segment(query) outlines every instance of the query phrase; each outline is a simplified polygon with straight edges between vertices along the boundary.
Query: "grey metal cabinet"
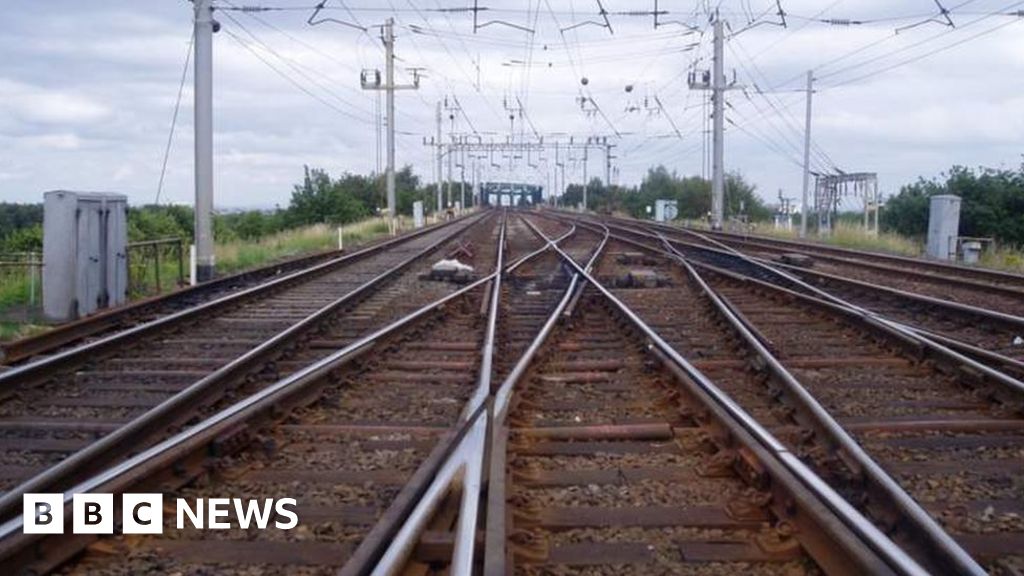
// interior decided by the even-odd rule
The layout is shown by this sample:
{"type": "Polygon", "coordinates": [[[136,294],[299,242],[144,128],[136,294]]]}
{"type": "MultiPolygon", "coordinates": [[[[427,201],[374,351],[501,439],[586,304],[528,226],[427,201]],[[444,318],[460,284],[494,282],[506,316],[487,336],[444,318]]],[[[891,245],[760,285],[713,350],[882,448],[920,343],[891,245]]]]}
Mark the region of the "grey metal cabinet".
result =
{"type": "Polygon", "coordinates": [[[89,314],[99,309],[124,303],[127,299],[127,198],[119,194],[52,191],[44,194],[43,283],[44,314],[52,321],[67,321],[89,314]]]}

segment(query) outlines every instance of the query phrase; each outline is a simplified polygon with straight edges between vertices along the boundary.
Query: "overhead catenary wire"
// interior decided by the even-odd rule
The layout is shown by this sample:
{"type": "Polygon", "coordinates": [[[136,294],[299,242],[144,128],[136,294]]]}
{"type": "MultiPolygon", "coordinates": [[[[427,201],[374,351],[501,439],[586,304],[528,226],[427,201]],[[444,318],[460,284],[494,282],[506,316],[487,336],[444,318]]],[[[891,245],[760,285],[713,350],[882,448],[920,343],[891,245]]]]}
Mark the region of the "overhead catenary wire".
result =
{"type": "Polygon", "coordinates": [[[293,86],[299,90],[332,110],[345,117],[353,120],[372,125],[373,121],[364,117],[358,116],[340,107],[319,95],[311,91],[271,62],[251,46],[244,40],[230,30],[226,28],[221,31],[226,33],[229,37],[269,68],[276,74],[293,86]]]}
{"type": "MultiPolygon", "coordinates": [[[[456,112],[474,136],[481,138],[508,133],[507,114],[480,115],[483,106],[492,109],[504,86],[505,95],[515,95],[521,112],[514,124],[514,139],[539,138],[550,133],[553,106],[546,105],[564,94],[567,103],[574,93],[588,98],[588,113],[574,120],[565,137],[586,133],[599,136],[607,128],[621,136],[621,156],[656,149],[659,155],[672,155],[672,144],[693,135],[703,139],[701,126],[708,118],[687,103],[693,92],[686,89],[687,66],[699,63],[708,53],[703,38],[677,28],[640,35],[629,34],[630,25],[616,23],[615,37],[598,28],[562,30],[592,10],[592,1],[556,3],[545,0],[531,0],[510,8],[489,7],[513,16],[507,19],[535,30],[535,34],[517,36],[511,29],[474,35],[455,4],[444,0],[407,0],[404,6],[377,6],[356,0],[349,3],[339,1],[326,7],[338,16],[361,25],[378,13],[400,14],[409,19],[401,28],[409,31],[420,61],[433,63],[440,49],[443,62],[433,67],[440,81],[429,83],[435,91],[469,98],[456,112]],[[638,64],[625,70],[632,86],[647,82],[646,91],[658,99],[660,113],[619,114],[620,105],[625,99],[621,78],[609,87],[605,65],[631,60],[638,64]],[[496,81],[493,71],[502,49],[518,60],[496,81]],[[472,66],[485,69],[483,83],[472,66]],[[477,58],[468,69],[465,60],[476,53],[477,58]],[[592,81],[579,86],[584,77],[592,81]],[[574,86],[564,85],[571,77],[574,86]],[[679,69],[663,73],[670,66],[679,69]],[[696,46],[685,45],[697,39],[696,46]]],[[[789,12],[773,0],[728,3],[705,0],[670,16],[707,29],[706,17],[717,9],[723,17],[732,16],[736,22],[755,25],[762,20],[780,23],[782,11],[788,22],[787,31],[770,32],[766,26],[754,34],[771,42],[754,53],[746,50],[747,36],[729,44],[738,66],[753,83],[745,100],[733,97],[730,128],[755,135],[793,156],[803,130],[791,108],[802,101],[803,92],[789,96],[774,93],[768,78],[756,63],[781,43],[802,37],[799,33],[830,20],[841,22],[846,15],[837,13],[842,0],[829,1],[803,14],[789,12]]],[[[853,54],[820,64],[818,92],[854,83],[978,38],[959,32],[971,17],[964,9],[981,0],[967,0],[947,7],[958,27],[950,42],[935,47],[944,37],[919,45],[912,55],[906,47],[877,53],[886,42],[894,43],[893,34],[853,54]]],[[[863,14],[851,14],[850,22],[879,25],[928,17],[930,11],[913,10],[895,15],[882,8],[863,14]]],[[[253,39],[247,46],[322,98],[333,103],[338,100],[284,63],[253,39]]],[[[812,141],[812,165],[818,170],[835,169],[836,163],[818,140],[812,141]]],[[[261,17],[256,7],[240,7],[227,0],[215,0],[219,6],[227,6],[250,17],[261,17]]],[[[295,42],[316,48],[318,44],[277,29],[295,42]]],[[[684,157],[676,144],[674,164],[699,161],[684,157]]],[[[422,120],[422,115],[411,106],[398,113],[411,114],[422,120]]],[[[416,121],[418,134],[434,133],[416,121]]],[[[919,42],[920,30],[902,41],[919,42]]],[[[642,107],[632,101],[621,109],[642,107]]],[[[993,26],[978,32],[991,35],[993,26]]],[[[433,105],[418,93],[421,102],[433,105]]]]}
{"type": "Polygon", "coordinates": [[[178,117],[186,80],[188,75],[195,38],[195,34],[193,29],[187,45],[186,56],[180,80],[170,126],[167,140],[164,151],[161,168],[154,204],[159,205],[163,189],[167,167],[178,117]]]}

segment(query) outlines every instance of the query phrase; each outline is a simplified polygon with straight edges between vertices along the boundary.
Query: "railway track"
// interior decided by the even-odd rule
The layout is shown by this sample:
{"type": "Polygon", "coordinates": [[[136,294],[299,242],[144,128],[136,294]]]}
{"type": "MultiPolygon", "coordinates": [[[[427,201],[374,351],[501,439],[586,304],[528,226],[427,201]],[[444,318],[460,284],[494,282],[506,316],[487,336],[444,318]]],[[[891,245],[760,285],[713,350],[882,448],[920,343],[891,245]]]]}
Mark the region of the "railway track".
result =
{"type": "MultiPolygon", "coordinates": [[[[786,471],[752,436],[772,444],[770,437],[740,411],[726,413],[714,387],[682,359],[671,360],[672,351],[641,321],[598,285],[606,299],[591,291],[564,325],[555,328],[551,321],[499,390],[495,402],[483,574],[614,574],[817,573],[824,567],[831,573],[884,573],[891,569],[874,556],[857,553],[858,537],[847,532],[836,541],[837,517],[822,525],[815,502],[786,471]],[[773,508],[772,503],[789,502],[788,512],[773,508]]],[[[564,315],[571,299],[567,293],[556,314],[564,315]]],[[[915,571],[911,562],[900,569],[915,571]]]]}
{"type": "Polygon", "coordinates": [[[763,247],[771,251],[785,250],[833,256],[864,262],[883,264],[898,270],[914,270],[936,274],[945,277],[956,277],[968,279],[982,283],[1024,289],[1024,276],[1012,273],[978,267],[974,267],[869,251],[849,249],[812,242],[793,241],[754,235],[745,235],[722,232],[711,232],[713,237],[726,242],[742,242],[749,246],[763,247]]]}
{"type": "Polygon", "coordinates": [[[564,573],[670,573],[733,574],[738,572],[768,574],[818,574],[817,566],[783,523],[774,522],[766,504],[772,495],[747,483],[733,467],[735,453],[708,440],[715,433],[692,416],[700,406],[679,394],[675,380],[669,371],[654,366],[644,340],[626,329],[599,297],[585,295],[577,317],[559,331],[521,386],[514,410],[509,414],[508,477],[506,481],[511,521],[508,527],[512,563],[517,574],[564,573]]]}
{"type": "Polygon", "coordinates": [[[873,326],[858,315],[838,313],[833,305],[773,285],[694,263],[690,274],[664,255],[647,255],[643,262],[624,263],[613,254],[644,252],[636,243],[613,245],[597,275],[612,283],[639,268],[656,273],[662,286],[616,292],[683,354],[756,417],[777,432],[794,452],[802,455],[832,485],[893,533],[896,540],[933,571],[949,570],[941,544],[921,535],[905,512],[893,503],[900,493],[911,496],[913,506],[929,513],[929,522],[939,525],[991,572],[1011,574],[1020,569],[1021,532],[1017,522],[1021,500],[1019,447],[1023,441],[1019,391],[1007,390],[953,361],[937,359],[922,361],[921,350],[899,336],[873,326]],[[865,462],[896,481],[896,492],[885,488],[884,476],[873,481],[865,462]],[[722,307],[714,306],[710,293],[722,299],[722,307]],[[748,339],[743,338],[735,324],[746,327],[748,339]],[[735,315],[731,325],[721,307],[735,315]],[[705,290],[696,277],[703,276],[709,286],[705,290]],[[858,444],[845,446],[844,435],[858,444]]]}
{"type": "MultiPolygon", "coordinates": [[[[993,309],[1020,317],[1024,316],[1024,277],[1007,273],[963,266],[946,265],[921,259],[892,256],[827,247],[806,243],[744,238],[734,235],[711,234],[707,235],[749,255],[776,261],[781,255],[794,252],[812,256],[814,270],[842,277],[977,307],[993,309]]],[[[677,228],[658,226],[658,230],[674,238],[694,242],[695,236],[677,228]]]]}
{"type": "Polygon", "coordinates": [[[164,535],[157,537],[116,538],[95,546],[63,574],[198,573],[243,573],[255,566],[272,566],[282,573],[334,574],[353,554],[424,463],[434,453],[456,422],[476,383],[475,372],[480,366],[484,320],[478,310],[485,291],[482,286],[447,306],[443,314],[380,346],[374,358],[366,360],[361,368],[341,371],[318,385],[315,398],[309,405],[293,409],[288,417],[265,427],[249,448],[219,460],[208,480],[180,488],[169,496],[190,500],[219,497],[227,493],[240,498],[276,499],[286,495],[302,503],[296,510],[301,524],[294,530],[246,530],[236,526],[228,530],[177,529],[172,518],[166,518],[164,535]]]}
{"type": "Polygon", "coordinates": [[[616,231],[655,249],[662,249],[666,240],[693,260],[737,270],[738,265],[744,274],[787,287],[808,292],[807,288],[784,278],[761,264],[769,266],[867,311],[907,325],[924,335],[1019,379],[1024,379],[1024,318],[996,310],[958,303],[790,265],[759,259],[745,265],[738,263],[735,255],[724,251],[720,247],[698,246],[688,242],[673,241],[636,228],[615,227],[616,231]]]}
{"type": "Polygon", "coordinates": [[[166,514],[162,536],[21,535],[19,516],[0,526],[0,564],[6,572],[106,573],[458,574],[611,573],[913,574],[970,572],[975,567],[941,528],[937,538],[899,496],[908,493],[992,571],[1019,571],[1014,493],[1022,487],[994,469],[1020,462],[1021,419],[1012,395],[935,357],[923,363],[907,343],[811,297],[703,264],[685,264],[663,250],[567,222],[510,213],[473,229],[475,246],[490,246],[494,255],[474,261],[483,276],[468,285],[433,290],[418,277],[390,295],[387,284],[359,301],[353,321],[363,327],[349,335],[318,333],[324,354],[294,353],[267,366],[265,382],[251,381],[197,421],[121,463],[109,463],[66,492],[84,492],[163,492],[173,497],[297,498],[300,522],[296,530],[258,530],[233,524],[227,530],[178,529],[166,514]],[[876,458],[899,482],[896,493],[876,476],[876,458]],[[976,492],[943,474],[979,473],[976,492]],[[846,445],[828,423],[844,426],[865,447],[846,445]],[[794,385],[804,390],[827,417],[813,411],[794,385]],[[794,326],[810,329],[816,337],[799,338],[794,326]],[[924,449],[936,451],[917,468],[924,449]],[[948,492],[948,501],[927,499],[948,492]]]}
{"type": "Polygon", "coordinates": [[[213,301],[260,286],[273,280],[322,264],[341,259],[355,259],[407,241],[410,237],[428,232],[424,230],[396,238],[374,241],[354,251],[330,251],[291,259],[223,277],[201,284],[163,295],[147,298],[61,325],[38,335],[0,344],[0,370],[22,364],[42,355],[55,354],[68,347],[78,345],[213,301]]]}
{"type": "Polygon", "coordinates": [[[918,362],[912,351],[898,349],[894,338],[885,339],[848,318],[839,318],[814,305],[791,300],[790,295],[714,272],[706,276],[712,288],[754,328],[779,360],[884,469],[990,572],[1011,573],[1024,569],[1024,526],[1019,517],[1024,508],[1024,458],[1019,449],[1024,443],[1024,417],[1019,396],[996,389],[956,370],[956,366],[918,362]]]}
{"type": "Polygon", "coordinates": [[[474,220],[455,227],[439,229],[354,261],[338,269],[330,269],[253,297],[193,313],[187,323],[172,323],[166,331],[159,324],[138,339],[119,335],[0,375],[5,391],[0,407],[0,429],[3,433],[0,472],[5,493],[0,499],[0,508],[6,516],[20,508],[20,493],[65,487],[123,454],[140,449],[175,427],[182,425],[222,403],[243,397],[342,347],[368,331],[453,290],[457,286],[420,279],[432,263],[427,256],[456,249],[464,260],[485,267],[493,266],[493,228],[474,220]],[[465,256],[476,242],[476,259],[465,256]]]}
{"type": "MultiPolygon", "coordinates": [[[[388,540],[377,532],[392,531],[395,519],[403,516],[454,441],[456,423],[466,418],[465,407],[479,382],[476,376],[490,354],[487,332],[497,308],[481,307],[490,291],[487,277],[437,301],[429,311],[417,310],[418,320],[405,314],[392,325],[408,324],[403,330],[377,339],[374,356],[356,366],[320,368],[302,384],[308,388],[286,400],[277,400],[267,412],[251,414],[245,426],[260,430],[218,441],[217,457],[191,467],[186,475],[169,471],[177,460],[166,458],[147,473],[147,482],[167,486],[167,477],[173,478],[174,496],[192,499],[231,493],[250,498],[280,498],[283,485],[298,502],[302,527],[294,532],[259,532],[270,539],[254,539],[254,532],[238,528],[227,531],[178,530],[170,517],[162,538],[119,537],[94,544],[80,560],[63,568],[64,573],[131,573],[175,570],[191,573],[204,570],[242,572],[263,564],[288,573],[333,573],[351,557],[359,558],[388,540]]],[[[515,279],[521,269],[534,279],[556,276],[560,268],[557,259],[534,264],[525,255],[510,272],[515,279]]],[[[534,248],[542,245],[527,229],[509,226],[500,239],[517,236],[515,243],[524,248],[531,244],[520,232],[530,233],[534,248]]],[[[20,565],[49,570],[67,557],[59,552],[20,565]]],[[[358,341],[333,355],[339,363],[365,346],[358,341]]],[[[298,382],[303,376],[294,374],[288,378],[298,382]]]]}

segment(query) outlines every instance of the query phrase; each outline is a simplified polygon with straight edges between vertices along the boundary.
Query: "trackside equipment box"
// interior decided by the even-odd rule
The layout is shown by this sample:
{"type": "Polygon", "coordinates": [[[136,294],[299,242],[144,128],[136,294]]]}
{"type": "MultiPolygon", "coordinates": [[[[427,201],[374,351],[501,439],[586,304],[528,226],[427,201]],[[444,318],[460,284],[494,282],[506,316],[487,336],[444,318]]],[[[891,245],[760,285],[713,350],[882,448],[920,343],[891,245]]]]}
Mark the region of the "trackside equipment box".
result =
{"type": "Polygon", "coordinates": [[[43,281],[43,297],[44,313],[47,319],[61,322],[75,319],[89,314],[100,308],[123,304],[127,299],[127,200],[124,195],[104,193],[89,193],[65,191],[51,191],[44,194],[43,281]]]}

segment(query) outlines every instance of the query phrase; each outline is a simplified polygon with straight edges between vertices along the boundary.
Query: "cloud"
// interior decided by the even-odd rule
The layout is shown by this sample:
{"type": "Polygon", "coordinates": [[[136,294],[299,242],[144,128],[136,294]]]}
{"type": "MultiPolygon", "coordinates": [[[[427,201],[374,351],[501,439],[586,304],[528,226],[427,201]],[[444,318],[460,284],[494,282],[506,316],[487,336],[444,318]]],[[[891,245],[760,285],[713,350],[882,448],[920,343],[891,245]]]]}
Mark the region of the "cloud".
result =
{"type": "MultiPolygon", "coordinates": [[[[799,193],[802,170],[791,161],[802,156],[803,97],[797,90],[807,69],[816,68],[820,80],[814,103],[814,140],[840,168],[878,172],[885,191],[956,164],[1018,164],[1024,123],[1024,50],[1019,23],[936,55],[841,87],[836,84],[966,37],[997,23],[995,18],[969,23],[1004,4],[996,0],[975,0],[969,14],[955,14],[956,31],[930,23],[894,36],[894,22],[836,28],[807,20],[825,7],[817,0],[787,0],[791,27],[760,26],[733,37],[726,52],[726,66],[748,90],[730,92],[728,117],[759,138],[732,127],[727,131],[726,166],[746,174],[769,199],[781,187],[789,197],[799,193]],[[779,91],[757,96],[755,86],[779,91]]],[[[676,27],[652,29],[650,17],[614,16],[615,34],[591,25],[561,34],[559,28],[595,17],[579,7],[575,19],[560,0],[533,16],[520,1],[495,0],[489,4],[507,21],[536,28],[536,35],[494,25],[473,33],[471,18],[461,14],[408,11],[397,13],[399,82],[409,82],[408,67],[426,67],[421,89],[397,94],[398,164],[411,163],[426,181],[433,177],[435,152],[422,141],[435,135],[435,103],[461,104],[454,120],[455,131],[475,133],[483,141],[506,141],[511,121],[518,139],[540,131],[548,141],[620,134],[613,152],[622,183],[637,183],[651,164],[659,163],[685,174],[702,173],[706,111],[702,93],[687,89],[687,71],[709,66],[707,35],[697,50],[682,49],[699,38],[676,27]],[[602,113],[585,112],[577,97],[592,96],[602,113]]],[[[49,188],[116,189],[140,203],[154,198],[190,31],[191,6],[182,2],[127,3],[122,0],[52,1],[12,3],[0,24],[0,100],[1,198],[34,201],[49,188]]],[[[383,67],[383,55],[374,29],[366,34],[337,25],[306,26],[306,13],[297,10],[263,14],[218,13],[224,29],[215,38],[215,194],[218,207],[285,204],[306,163],[336,172],[370,172],[376,164],[374,113],[378,94],[360,89],[359,71],[383,67]]],[[[186,82],[162,197],[187,203],[192,197],[192,93],[186,82]]],[[[498,154],[477,161],[484,178],[547,180],[556,156],[552,150],[530,160],[543,166],[538,171],[498,154]]],[[[898,10],[883,0],[835,4],[821,17],[877,19],[933,10],[930,4],[898,10]]],[[[604,154],[591,149],[586,168],[580,152],[558,152],[569,182],[604,172],[604,154]]],[[[745,26],[750,3],[728,2],[722,6],[735,31],[745,26]]],[[[694,3],[671,0],[661,3],[674,19],[690,18],[694,3]]],[[[354,9],[362,25],[378,24],[384,13],[354,9]]],[[[607,0],[609,12],[633,10],[635,2],[607,0]]],[[[446,111],[443,120],[446,134],[453,123],[446,111]]],[[[282,0],[283,6],[306,6],[296,0],[282,0]]]]}
{"type": "Polygon", "coordinates": [[[112,114],[110,108],[88,96],[58,89],[53,89],[0,78],[0,110],[10,114],[23,122],[47,124],[77,125],[101,122],[112,114]]]}
{"type": "Polygon", "coordinates": [[[61,133],[59,134],[49,134],[32,136],[28,136],[20,139],[19,145],[37,150],[76,150],[80,148],[82,143],[81,139],[76,135],[72,133],[61,133]]]}

